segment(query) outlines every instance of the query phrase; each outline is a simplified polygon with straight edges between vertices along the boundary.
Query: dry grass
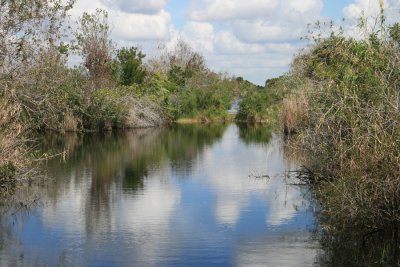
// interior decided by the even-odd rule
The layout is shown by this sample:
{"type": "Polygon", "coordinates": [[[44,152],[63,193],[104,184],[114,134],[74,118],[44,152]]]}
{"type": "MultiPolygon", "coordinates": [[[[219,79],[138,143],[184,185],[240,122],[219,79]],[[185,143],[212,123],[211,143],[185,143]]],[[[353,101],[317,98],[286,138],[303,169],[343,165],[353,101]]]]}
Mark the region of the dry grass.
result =
{"type": "Polygon", "coordinates": [[[296,132],[298,128],[305,124],[308,119],[308,111],[309,107],[308,104],[308,100],[306,97],[304,92],[299,93],[301,94],[296,95],[292,95],[282,101],[282,108],[281,113],[284,130],[285,134],[292,134],[296,132]]]}
{"type": "Polygon", "coordinates": [[[21,111],[20,105],[9,100],[2,98],[0,101],[0,110],[2,111],[0,115],[0,195],[6,194],[10,194],[10,189],[13,185],[17,171],[23,169],[28,162],[26,155],[25,142],[23,137],[26,127],[18,121],[19,115],[21,111]]]}

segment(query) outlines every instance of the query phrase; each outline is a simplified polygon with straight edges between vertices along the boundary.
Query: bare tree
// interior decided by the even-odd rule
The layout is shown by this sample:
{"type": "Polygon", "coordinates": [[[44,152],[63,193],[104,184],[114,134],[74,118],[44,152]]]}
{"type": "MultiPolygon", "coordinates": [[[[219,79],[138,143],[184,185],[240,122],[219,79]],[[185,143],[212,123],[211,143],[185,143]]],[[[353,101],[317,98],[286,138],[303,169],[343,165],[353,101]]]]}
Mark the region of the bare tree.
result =
{"type": "Polygon", "coordinates": [[[79,26],[75,34],[78,44],[78,48],[80,53],[83,58],[85,67],[88,71],[90,77],[94,83],[96,89],[110,84],[111,76],[112,50],[112,43],[110,36],[111,31],[108,22],[108,13],[105,11],[97,8],[95,14],[83,13],[83,14],[79,21],[79,26]]]}

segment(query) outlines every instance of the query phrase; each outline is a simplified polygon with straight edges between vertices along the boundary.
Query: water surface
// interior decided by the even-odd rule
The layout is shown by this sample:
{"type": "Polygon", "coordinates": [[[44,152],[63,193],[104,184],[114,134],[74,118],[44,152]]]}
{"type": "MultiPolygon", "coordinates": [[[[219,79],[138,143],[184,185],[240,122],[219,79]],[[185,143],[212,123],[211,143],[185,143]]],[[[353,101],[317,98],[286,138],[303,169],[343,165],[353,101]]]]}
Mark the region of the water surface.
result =
{"type": "Polygon", "coordinates": [[[29,210],[23,209],[2,214],[0,218],[0,266],[271,266],[312,266],[316,259],[319,249],[311,234],[316,225],[306,187],[294,185],[292,180],[285,178],[286,171],[297,169],[297,163],[287,158],[282,147],[282,139],[267,128],[231,125],[179,125],[166,129],[148,129],[120,133],[58,136],[48,134],[41,142],[41,149],[49,154],[65,151],[63,156],[48,161],[41,167],[47,170],[51,180],[41,185],[33,185],[19,194],[36,200],[29,210]]]}

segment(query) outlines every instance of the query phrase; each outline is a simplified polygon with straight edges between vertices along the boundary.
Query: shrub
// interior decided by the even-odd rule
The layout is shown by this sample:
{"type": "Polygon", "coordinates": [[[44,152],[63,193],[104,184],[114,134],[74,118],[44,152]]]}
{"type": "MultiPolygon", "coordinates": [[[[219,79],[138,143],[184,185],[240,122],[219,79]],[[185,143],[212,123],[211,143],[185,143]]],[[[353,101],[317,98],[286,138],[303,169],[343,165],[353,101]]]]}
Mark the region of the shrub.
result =
{"type": "Polygon", "coordinates": [[[268,91],[266,89],[250,91],[245,95],[240,103],[238,111],[236,118],[238,120],[255,122],[262,121],[264,117],[265,119],[268,112],[268,109],[271,105],[271,97],[268,91]]]}
{"type": "Polygon", "coordinates": [[[88,107],[85,113],[84,118],[85,128],[90,129],[94,129],[98,128],[103,129],[109,129],[117,127],[123,124],[128,114],[128,107],[123,99],[128,96],[126,88],[121,87],[116,89],[100,89],[94,92],[92,102],[88,107]]]}

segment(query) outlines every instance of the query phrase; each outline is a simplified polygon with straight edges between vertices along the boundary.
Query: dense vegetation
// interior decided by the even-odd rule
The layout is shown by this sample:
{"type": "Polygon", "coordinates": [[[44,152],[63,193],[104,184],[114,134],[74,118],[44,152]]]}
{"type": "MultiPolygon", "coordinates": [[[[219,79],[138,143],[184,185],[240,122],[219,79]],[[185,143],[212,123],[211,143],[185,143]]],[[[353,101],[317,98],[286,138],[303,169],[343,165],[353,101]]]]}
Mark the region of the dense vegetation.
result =
{"type": "Polygon", "coordinates": [[[90,131],[157,126],[181,118],[196,118],[203,121],[214,120],[226,120],[231,101],[255,86],[251,83],[223,74],[213,72],[206,66],[204,58],[183,41],[179,41],[173,50],[162,49],[159,57],[147,60],[144,53],[138,47],[119,47],[110,38],[111,31],[107,21],[107,12],[98,9],[93,14],[83,13],[74,32],[67,25],[68,12],[73,6],[75,1],[53,0],[38,1],[25,0],[23,1],[2,1],[0,5],[0,65],[0,184],[2,193],[10,190],[8,182],[13,180],[16,174],[21,173],[29,160],[29,146],[25,139],[29,132],[40,130],[71,131],[90,131]],[[67,63],[71,55],[78,55],[82,60],[82,64],[72,68],[67,63]],[[61,40],[74,40],[68,44],[61,40]]]}
{"type": "Polygon", "coordinates": [[[399,118],[400,94],[399,87],[400,69],[399,60],[400,56],[399,41],[393,33],[398,32],[399,24],[389,27],[388,34],[381,38],[374,34],[368,39],[360,41],[334,34],[328,38],[318,41],[312,51],[298,58],[304,65],[302,75],[314,82],[306,97],[308,109],[307,119],[299,127],[302,147],[311,153],[307,164],[312,172],[312,181],[317,184],[324,202],[331,208],[326,210],[346,227],[363,227],[375,229],[398,224],[400,219],[399,179],[400,175],[399,146],[400,137],[399,118]]]}
{"type": "MultiPolygon", "coordinates": [[[[283,103],[283,116],[286,133],[297,133],[292,136],[292,145],[304,155],[304,167],[308,175],[303,179],[312,185],[314,194],[321,205],[320,219],[325,235],[344,249],[354,246],[354,239],[350,238],[356,236],[360,243],[373,237],[380,237],[383,233],[390,236],[392,241],[380,248],[381,258],[380,264],[399,264],[398,260],[389,257],[395,249],[398,256],[398,244],[400,221],[400,52],[400,24],[386,26],[382,15],[380,28],[359,40],[346,36],[342,33],[333,31],[327,38],[316,38],[313,46],[296,57],[288,79],[302,80],[304,86],[295,88],[283,103]]],[[[364,249],[367,255],[374,255],[373,250],[364,249]]]]}

